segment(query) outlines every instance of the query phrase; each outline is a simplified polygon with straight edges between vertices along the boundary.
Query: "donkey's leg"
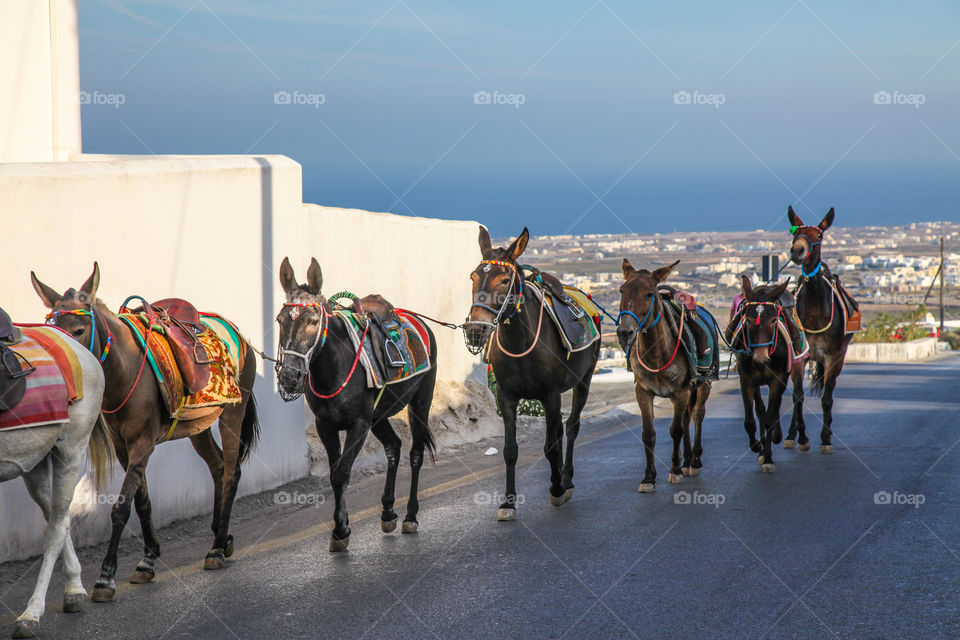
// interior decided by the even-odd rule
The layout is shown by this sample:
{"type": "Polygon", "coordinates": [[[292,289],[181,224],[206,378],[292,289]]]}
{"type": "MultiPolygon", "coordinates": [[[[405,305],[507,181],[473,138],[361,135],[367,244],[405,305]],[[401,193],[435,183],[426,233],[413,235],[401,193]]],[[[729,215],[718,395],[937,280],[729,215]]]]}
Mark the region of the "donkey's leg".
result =
{"type": "Polygon", "coordinates": [[[394,531],[397,525],[398,517],[394,510],[395,496],[395,485],[401,449],[401,440],[390,424],[389,419],[385,417],[372,426],[371,433],[382,443],[387,461],[387,470],[383,494],[381,500],[383,509],[380,524],[382,532],[387,533],[394,531]]]}
{"type": "Polygon", "coordinates": [[[561,405],[561,395],[558,391],[550,394],[543,403],[545,414],[545,420],[546,426],[543,452],[550,466],[550,482],[549,495],[551,504],[558,506],[565,502],[563,489],[561,483],[563,460],[563,423],[561,405]]]}
{"type": "Polygon", "coordinates": [[[506,486],[504,500],[499,507],[497,517],[498,521],[510,521],[515,520],[517,502],[516,497],[515,468],[518,457],[518,447],[516,437],[516,419],[518,403],[518,399],[506,396],[502,390],[502,384],[497,384],[497,402],[502,414],[504,426],[504,433],[503,454],[505,465],[506,486]]]}
{"type": "MultiPolygon", "coordinates": [[[[45,607],[45,598],[56,560],[63,550],[65,538],[69,536],[70,524],[69,509],[77,479],[82,452],[66,451],[55,448],[48,457],[39,464],[44,467],[50,464],[51,470],[50,476],[46,470],[39,472],[36,478],[26,481],[32,495],[31,482],[38,485],[42,482],[44,487],[39,487],[38,493],[43,494],[49,491],[49,501],[48,518],[43,539],[44,553],[36,586],[25,610],[18,619],[13,636],[17,638],[34,637],[39,629],[39,619],[45,607]]],[[[72,577],[75,585],[79,580],[79,563],[74,568],[78,574],[72,577]]],[[[68,585],[71,577],[68,572],[68,585]]],[[[65,606],[69,603],[65,597],[65,606]]]]}
{"type": "MultiPolygon", "coordinates": [[[[116,573],[118,549],[121,536],[127,524],[132,506],[141,483],[145,477],[145,469],[155,446],[152,439],[144,434],[130,446],[128,450],[122,453],[118,450],[121,465],[126,465],[126,470],[120,493],[111,511],[112,532],[108,549],[103,561],[99,578],[95,583],[91,598],[92,602],[106,602],[112,599],[116,591],[114,578],[116,573]]],[[[145,425],[142,434],[158,433],[160,428],[150,428],[145,425]]]]}
{"type": "Polygon", "coordinates": [[[149,495],[146,476],[144,474],[135,495],[135,508],[140,522],[144,546],[144,556],[138,564],[130,582],[136,584],[143,584],[151,581],[155,575],[155,563],[160,554],[159,538],[152,519],[152,507],[149,495]]]}
{"type": "Polygon", "coordinates": [[[837,379],[841,372],[844,364],[845,351],[838,356],[828,356],[824,365],[824,384],[821,402],[823,417],[823,426],[821,434],[821,453],[833,453],[832,436],[832,409],[834,402],[833,396],[836,385],[837,379]]]}
{"type": "Polygon", "coordinates": [[[700,475],[702,468],[702,424],[705,417],[705,406],[711,391],[711,382],[704,382],[697,387],[691,394],[691,410],[694,427],[694,438],[692,455],[689,466],[685,473],[691,476],[696,476],[700,475]]]}
{"type": "Polygon", "coordinates": [[[644,446],[645,459],[646,463],[644,477],[638,489],[640,493],[655,492],[656,473],[654,452],[656,440],[656,433],[654,427],[654,395],[637,383],[635,383],[635,392],[642,419],[642,430],[641,439],[644,446]]]}
{"type": "Polygon", "coordinates": [[[805,431],[805,425],[803,417],[804,389],[803,389],[805,366],[799,365],[793,367],[791,374],[792,386],[793,409],[790,427],[784,445],[785,449],[793,448],[795,443],[799,451],[807,451],[810,447],[805,431]]]}
{"type": "Polygon", "coordinates": [[[580,383],[573,387],[571,412],[566,422],[565,434],[566,438],[566,449],[561,481],[561,485],[564,490],[564,497],[567,502],[572,498],[574,486],[573,480],[574,472],[574,464],[573,459],[575,442],[578,436],[581,424],[581,415],[589,394],[589,381],[585,383],[580,383]]]}
{"type": "Polygon", "coordinates": [[[418,491],[420,470],[423,463],[424,450],[428,443],[433,452],[433,444],[432,437],[429,431],[429,411],[432,403],[436,376],[435,366],[427,375],[408,406],[408,420],[411,427],[412,439],[412,445],[410,453],[411,481],[406,513],[402,528],[402,533],[415,533],[418,529],[417,515],[419,511],[418,491]]]}
{"type": "Polygon", "coordinates": [[[755,387],[751,381],[741,376],[740,380],[741,394],[745,412],[744,427],[749,439],[749,446],[752,451],[756,453],[760,452],[762,448],[760,442],[757,440],[756,433],[755,405],[759,402],[761,407],[759,414],[762,420],[762,401],[759,397],[759,390],[755,387]]]}
{"type": "Polygon", "coordinates": [[[785,390],[785,383],[778,379],[774,379],[769,386],[769,395],[766,410],[761,418],[763,447],[760,459],[761,469],[763,473],[774,473],[775,467],[772,456],[772,445],[778,441],[777,435],[780,430],[780,413],[783,394],[785,390]]]}
{"type": "Polygon", "coordinates": [[[669,483],[682,483],[682,473],[680,449],[683,440],[689,441],[689,431],[690,413],[689,409],[690,395],[690,389],[674,392],[672,399],[674,410],[674,414],[670,429],[673,445],[671,460],[672,465],[668,477],[669,483]]]}
{"type": "Polygon", "coordinates": [[[222,451],[214,438],[211,430],[209,429],[190,437],[191,444],[207,465],[212,477],[214,492],[213,514],[211,527],[215,536],[219,530],[221,515],[223,488],[222,484],[224,465],[222,451]]]}
{"type": "MultiPolygon", "coordinates": [[[[330,476],[335,498],[335,512],[334,517],[335,525],[331,535],[329,551],[334,552],[342,551],[347,549],[351,532],[345,498],[345,492],[351,477],[352,466],[362,446],[371,427],[366,416],[357,418],[347,430],[343,450],[336,462],[332,464],[330,476]]],[[[339,435],[337,431],[332,431],[332,436],[338,439],[339,435]]],[[[327,432],[326,438],[330,437],[331,433],[327,432]]]]}

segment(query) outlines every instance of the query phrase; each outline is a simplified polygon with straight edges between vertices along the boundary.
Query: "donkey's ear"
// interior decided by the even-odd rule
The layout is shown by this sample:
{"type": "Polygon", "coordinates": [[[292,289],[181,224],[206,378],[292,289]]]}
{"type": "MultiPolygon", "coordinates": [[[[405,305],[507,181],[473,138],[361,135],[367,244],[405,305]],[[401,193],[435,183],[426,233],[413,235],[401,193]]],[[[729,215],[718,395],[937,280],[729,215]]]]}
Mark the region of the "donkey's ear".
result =
{"type": "Polygon", "coordinates": [[[670,265],[665,266],[657,269],[652,272],[652,274],[656,283],[659,284],[666,280],[669,275],[680,261],[679,259],[670,265]]]}
{"type": "Polygon", "coordinates": [[[508,255],[514,260],[518,259],[520,255],[522,255],[526,247],[529,240],[529,231],[525,226],[522,232],[515,241],[511,244],[507,250],[508,255]]]}
{"type": "Polygon", "coordinates": [[[786,290],[789,284],[789,280],[786,281],[776,286],[770,293],[770,297],[771,301],[775,301],[779,300],[786,290]]]}
{"type": "Polygon", "coordinates": [[[292,294],[298,290],[298,284],[288,257],[285,257],[280,265],[279,279],[284,291],[288,294],[292,294]]]}
{"type": "Polygon", "coordinates": [[[741,276],[742,285],[742,289],[744,296],[747,301],[751,301],[753,296],[753,289],[751,284],[750,279],[746,274],[741,276]]]}
{"type": "Polygon", "coordinates": [[[835,214],[835,209],[831,208],[823,219],[818,226],[822,231],[826,231],[832,224],[834,220],[835,214]]]}
{"type": "Polygon", "coordinates": [[[53,309],[56,304],[61,300],[62,296],[39,280],[33,271],[31,271],[31,281],[35,290],[43,302],[49,309],[53,309]]]}
{"type": "Polygon", "coordinates": [[[803,222],[797,215],[793,209],[792,206],[788,206],[788,212],[787,212],[790,223],[794,226],[803,226],[803,222]]]}
{"type": "Polygon", "coordinates": [[[629,278],[629,276],[633,274],[636,270],[631,264],[628,259],[624,258],[622,262],[622,271],[625,278],[629,278]]]}
{"type": "Polygon", "coordinates": [[[320,266],[316,259],[312,258],[307,274],[307,279],[308,287],[313,295],[320,295],[323,281],[322,271],[320,266]]]}
{"type": "Polygon", "coordinates": [[[487,229],[481,225],[480,227],[478,240],[482,257],[486,258],[492,250],[492,243],[487,229]]]}
{"type": "Polygon", "coordinates": [[[86,296],[87,300],[80,300],[87,304],[93,304],[93,302],[96,298],[96,294],[99,287],[100,276],[98,263],[95,260],[93,272],[80,289],[80,293],[86,296]]]}

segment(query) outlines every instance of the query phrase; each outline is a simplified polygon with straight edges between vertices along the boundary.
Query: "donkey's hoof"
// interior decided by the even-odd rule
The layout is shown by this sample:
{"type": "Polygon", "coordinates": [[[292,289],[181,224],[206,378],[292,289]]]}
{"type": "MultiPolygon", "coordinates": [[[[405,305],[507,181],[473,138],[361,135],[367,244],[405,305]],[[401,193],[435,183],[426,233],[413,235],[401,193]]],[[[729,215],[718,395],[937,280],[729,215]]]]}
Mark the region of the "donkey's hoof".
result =
{"type": "Polygon", "coordinates": [[[406,520],[402,523],[402,527],[401,529],[403,534],[417,533],[418,529],[418,521],[406,521],[406,520]]]}
{"type": "Polygon", "coordinates": [[[685,475],[687,475],[691,477],[695,477],[701,475],[702,467],[693,467],[691,466],[684,471],[686,471],[685,475]]]}
{"type": "Polygon", "coordinates": [[[13,638],[32,638],[36,636],[39,631],[40,624],[38,620],[18,620],[15,625],[12,635],[13,638]]]}
{"type": "Polygon", "coordinates": [[[821,453],[826,454],[832,454],[834,451],[834,447],[831,445],[821,445],[821,453]]]}
{"type": "Polygon", "coordinates": [[[801,451],[809,451],[811,447],[809,442],[805,443],[801,443],[797,445],[798,450],[801,451]]]}
{"type": "Polygon", "coordinates": [[[339,539],[331,535],[329,546],[329,552],[340,552],[344,551],[348,548],[349,542],[349,536],[342,539],[339,539]]]}
{"type": "Polygon", "coordinates": [[[155,571],[153,567],[142,562],[136,567],[135,571],[130,580],[131,584],[143,584],[151,582],[155,576],[155,571]]]}
{"type": "Polygon", "coordinates": [[[499,508],[497,514],[497,520],[502,522],[505,521],[512,521],[516,520],[516,509],[512,508],[499,508]]]}
{"type": "Polygon", "coordinates": [[[762,473],[775,473],[776,469],[775,464],[771,463],[767,463],[765,464],[761,464],[761,469],[762,473]]]}
{"type": "Polygon", "coordinates": [[[549,494],[551,504],[554,506],[560,506],[565,503],[569,501],[572,497],[573,491],[573,487],[565,491],[560,497],[556,497],[551,494],[549,494]]]}
{"type": "Polygon", "coordinates": [[[668,482],[671,484],[679,484],[683,482],[683,478],[682,474],[678,474],[671,472],[668,475],[668,482]]]}
{"type": "Polygon", "coordinates": [[[389,533],[393,532],[396,528],[398,521],[398,517],[394,516],[392,520],[385,520],[381,519],[380,523],[381,531],[385,533],[389,533]]]}
{"type": "Polygon", "coordinates": [[[82,603],[87,597],[86,591],[74,594],[65,594],[64,596],[62,609],[64,613],[80,613],[82,603]]]}
{"type": "Polygon", "coordinates": [[[795,441],[791,439],[786,439],[783,443],[783,448],[786,449],[793,449],[795,446],[795,441]]]}
{"type": "Polygon", "coordinates": [[[641,483],[638,489],[638,493],[655,493],[655,483],[641,483]]]}
{"type": "Polygon", "coordinates": [[[113,598],[116,592],[116,588],[113,579],[109,580],[98,580],[95,584],[90,597],[91,601],[97,603],[106,602],[110,602],[113,598]]]}
{"type": "Polygon", "coordinates": [[[204,560],[204,570],[217,570],[223,568],[225,562],[225,558],[223,552],[219,550],[211,550],[206,556],[204,560]]]}
{"type": "Polygon", "coordinates": [[[227,542],[226,546],[224,550],[224,557],[228,558],[232,556],[234,552],[234,537],[232,534],[228,534],[227,542]]]}

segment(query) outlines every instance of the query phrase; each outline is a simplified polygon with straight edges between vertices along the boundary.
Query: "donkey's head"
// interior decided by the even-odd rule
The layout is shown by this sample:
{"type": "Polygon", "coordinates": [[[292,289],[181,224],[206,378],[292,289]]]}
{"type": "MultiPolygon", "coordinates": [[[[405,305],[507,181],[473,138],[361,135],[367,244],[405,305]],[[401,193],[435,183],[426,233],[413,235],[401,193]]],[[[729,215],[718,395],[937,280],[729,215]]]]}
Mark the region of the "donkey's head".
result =
{"type": "Polygon", "coordinates": [[[745,274],[742,278],[742,287],[744,295],[743,328],[743,335],[746,348],[752,352],[753,358],[758,364],[765,364],[769,361],[772,349],[777,340],[777,324],[781,311],[780,299],[788,286],[789,280],[777,285],[766,285],[754,289],[751,285],[750,280],[745,274]]]}
{"type": "Polygon", "coordinates": [[[78,291],[70,287],[62,296],[38,279],[35,273],[31,270],[31,281],[35,290],[43,302],[50,310],[47,319],[71,335],[81,344],[93,351],[98,351],[94,317],[94,305],[100,278],[98,265],[95,261],[92,273],[78,291]]]}
{"type": "Polygon", "coordinates": [[[679,262],[650,271],[646,269],[636,270],[626,258],[622,263],[622,269],[625,281],[619,288],[621,296],[617,332],[618,341],[626,353],[640,332],[644,333],[654,327],[660,320],[662,309],[657,292],[658,286],[664,282],[679,262]]]}
{"type": "Polygon", "coordinates": [[[278,354],[276,368],[279,395],[286,401],[291,401],[303,394],[308,380],[310,360],[315,350],[321,348],[325,339],[327,320],[325,307],[326,301],[321,294],[322,272],[317,260],[313,258],[307,272],[307,284],[298,284],[288,258],[285,257],[280,268],[279,278],[287,299],[277,317],[280,330],[278,354]]]}
{"type": "Polygon", "coordinates": [[[835,211],[832,207],[821,222],[816,226],[806,226],[790,206],[787,213],[791,226],[791,231],[793,238],[790,249],[790,259],[798,265],[802,264],[813,265],[819,264],[821,253],[821,244],[824,232],[832,225],[835,215],[835,211]]]}
{"type": "Polygon", "coordinates": [[[521,298],[523,273],[517,260],[524,251],[529,240],[529,233],[527,228],[506,248],[494,248],[486,228],[480,226],[479,243],[483,260],[471,274],[473,302],[468,316],[464,324],[464,334],[468,349],[474,353],[479,353],[484,347],[488,338],[498,323],[514,314],[521,298]]]}

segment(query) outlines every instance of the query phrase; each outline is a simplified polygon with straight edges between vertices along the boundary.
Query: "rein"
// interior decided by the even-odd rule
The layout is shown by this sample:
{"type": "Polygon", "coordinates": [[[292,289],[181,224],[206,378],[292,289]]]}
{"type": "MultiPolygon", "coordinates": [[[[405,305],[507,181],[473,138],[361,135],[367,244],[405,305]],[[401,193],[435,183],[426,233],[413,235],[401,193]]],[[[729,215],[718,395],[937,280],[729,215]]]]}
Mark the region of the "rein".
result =
{"type": "MultiPolygon", "coordinates": [[[[637,361],[644,369],[651,373],[658,373],[663,371],[673,363],[677,355],[682,340],[685,318],[686,314],[681,310],[680,317],[680,323],[678,331],[677,342],[670,358],[665,365],[657,369],[653,369],[644,363],[640,355],[640,340],[634,340],[637,361]]],[[[663,315],[659,314],[657,320],[663,315]]]]}
{"type": "MultiPolygon", "coordinates": [[[[814,334],[821,334],[830,329],[834,321],[836,300],[835,299],[835,295],[832,288],[828,287],[830,296],[831,303],[830,318],[827,324],[823,328],[816,330],[809,329],[805,327],[802,327],[805,333],[814,334]]],[[[799,292],[803,284],[802,282],[800,287],[798,287],[796,294],[799,298],[799,292]]],[[[819,272],[819,265],[818,270],[819,272]]]]}
{"type": "Polygon", "coordinates": [[[321,399],[331,399],[339,395],[345,388],[351,379],[355,371],[363,349],[363,345],[370,326],[370,321],[368,321],[361,336],[359,343],[359,347],[356,354],[350,370],[346,378],[336,391],[328,395],[324,395],[317,392],[312,385],[312,377],[308,371],[308,385],[312,393],[317,397],[321,399]]]}
{"type": "Polygon", "coordinates": [[[528,349],[521,353],[515,354],[505,350],[501,344],[499,335],[500,331],[500,325],[497,326],[495,337],[497,345],[501,352],[509,357],[518,358],[528,355],[534,348],[538,344],[541,331],[545,303],[546,293],[541,291],[540,297],[541,301],[540,309],[536,331],[533,342],[528,349]]]}

